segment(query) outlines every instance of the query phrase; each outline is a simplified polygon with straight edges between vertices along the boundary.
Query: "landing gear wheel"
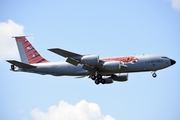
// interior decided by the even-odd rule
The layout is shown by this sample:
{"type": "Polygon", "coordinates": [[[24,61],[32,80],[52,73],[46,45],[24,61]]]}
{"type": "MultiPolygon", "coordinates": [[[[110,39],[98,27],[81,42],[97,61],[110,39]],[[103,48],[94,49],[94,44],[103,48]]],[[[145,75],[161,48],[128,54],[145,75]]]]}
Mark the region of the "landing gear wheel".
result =
{"type": "Polygon", "coordinates": [[[13,65],[11,65],[11,70],[15,71],[13,70],[15,70],[15,66],[13,65]]]}
{"type": "Polygon", "coordinates": [[[105,84],[106,82],[103,78],[101,81],[102,84],[105,84]]]}
{"type": "Polygon", "coordinates": [[[98,85],[100,83],[99,80],[95,80],[95,84],[98,85]]]}
{"type": "Polygon", "coordinates": [[[97,77],[98,80],[101,80],[102,79],[102,75],[100,74],[98,74],[97,77]]]}
{"type": "Polygon", "coordinates": [[[152,75],[154,78],[158,76],[156,75],[158,74],[154,73],[152,75]]]}
{"type": "Polygon", "coordinates": [[[91,79],[94,80],[96,79],[96,76],[95,75],[91,75],[91,79]]]}

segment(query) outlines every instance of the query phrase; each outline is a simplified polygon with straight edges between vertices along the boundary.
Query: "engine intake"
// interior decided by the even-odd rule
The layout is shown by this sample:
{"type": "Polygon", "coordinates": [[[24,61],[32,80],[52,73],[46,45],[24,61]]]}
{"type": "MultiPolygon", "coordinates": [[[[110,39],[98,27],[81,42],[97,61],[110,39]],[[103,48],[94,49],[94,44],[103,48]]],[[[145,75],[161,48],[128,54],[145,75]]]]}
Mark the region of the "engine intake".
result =
{"type": "Polygon", "coordinates": [[[86,55],[81,58],[81,62],[87,64],[91,65],[95,65],[99,63],[99,56],[97,55],[86,55]]]}

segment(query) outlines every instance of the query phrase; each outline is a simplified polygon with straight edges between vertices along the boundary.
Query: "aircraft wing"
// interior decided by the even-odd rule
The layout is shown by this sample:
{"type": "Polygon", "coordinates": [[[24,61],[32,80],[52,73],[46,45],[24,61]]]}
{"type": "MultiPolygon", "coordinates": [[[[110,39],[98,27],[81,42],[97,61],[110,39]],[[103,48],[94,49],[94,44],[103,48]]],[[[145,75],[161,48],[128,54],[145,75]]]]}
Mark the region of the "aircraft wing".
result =
{"type": "Polygon", "coordinates": [[[67,58],[66,62],[67,62],[76,66],[81,62],[80,59],[84,56],[82,55],[68,51],[61,49],[57,48],[53,48],[51,49],[47,49],[50,51],[62,56],[67,58]]]}
{"type": "Polygon", "coordinates": [[[31,65],[23,63],[18,61],[12,60],[5,60],[8,62],[20,68],[36,68],[36,66],[31,65]]]}
{"type": "MultiPolygon", "coordinates": [[[[103,68],[102,67],[102,66],[104,62],[103,60],[99,60],[99,63],[94,65],[85,63],[82,62],[81,58],[84,58],[82,57],[86,55],[82,55],[68,51],[61,49],[57,48],[53,48],[51,49],[47,49],[50,51],[55,53],[59,55],[67,58],[66,61],[67,62],[76,66],[79,64],[83,64],[82,68],[91,72],[93,72],[97,69],[105,69],[103,68]]],[[[123,69],[124,68],[128,67],[126,65],[122,65],[123,69]]]]}
{"type": "MultiPolygon", "coordinates": [[[[83,67],[82,68],[89,71],[94,71],[95,67],[99,66],[98,65],[94,66],[86,64],[84,64],[81,62],[81,58],[85,55],[82,55],[68,51],[61,49],[57,48],[53,48],[51,49],[47,49],[50,51],[62,56],[67,58],[66,62],[67,62],[76,66],[79,64],[83,64],[83,67]]],[[[104,61],[99,60],[100,62],[100,63],[104,61]]]]}

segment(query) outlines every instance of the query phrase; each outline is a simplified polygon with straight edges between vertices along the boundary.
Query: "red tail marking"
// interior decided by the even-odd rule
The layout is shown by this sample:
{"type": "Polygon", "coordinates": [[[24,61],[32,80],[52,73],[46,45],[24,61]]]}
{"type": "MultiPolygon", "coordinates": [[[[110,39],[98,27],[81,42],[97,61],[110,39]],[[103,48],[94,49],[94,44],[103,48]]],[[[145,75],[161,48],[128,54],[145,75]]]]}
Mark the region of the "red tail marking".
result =
{"type": "Polygon", "coordinates": [[[43,58],[36,50],[29,42],[25,37],[19,37],[15,38],[17,42],[21,42],[25,51],[27,57],[30,64],[38,63],[49,62],[49,61],[43,58]]]}

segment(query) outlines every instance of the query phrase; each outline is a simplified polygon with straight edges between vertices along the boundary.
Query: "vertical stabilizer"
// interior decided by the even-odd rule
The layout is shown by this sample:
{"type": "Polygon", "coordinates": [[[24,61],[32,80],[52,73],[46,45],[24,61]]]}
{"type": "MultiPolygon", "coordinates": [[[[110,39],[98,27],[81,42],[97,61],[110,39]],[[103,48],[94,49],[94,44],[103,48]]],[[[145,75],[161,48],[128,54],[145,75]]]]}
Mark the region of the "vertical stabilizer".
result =
{"type": "Polygon", "coordinates": [[[49,61],[43,58],[30,43],[26,38],[25,36],[19,36],[15,37],[12,37],[16,39],[16,41],[18,48],[20,56],[22,62],[28,64],[32,64],[45,62],[49,62],[49,61]]]}

